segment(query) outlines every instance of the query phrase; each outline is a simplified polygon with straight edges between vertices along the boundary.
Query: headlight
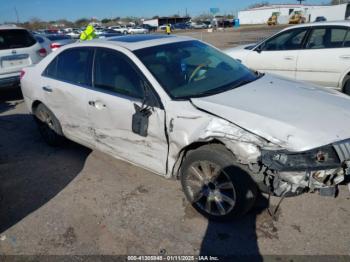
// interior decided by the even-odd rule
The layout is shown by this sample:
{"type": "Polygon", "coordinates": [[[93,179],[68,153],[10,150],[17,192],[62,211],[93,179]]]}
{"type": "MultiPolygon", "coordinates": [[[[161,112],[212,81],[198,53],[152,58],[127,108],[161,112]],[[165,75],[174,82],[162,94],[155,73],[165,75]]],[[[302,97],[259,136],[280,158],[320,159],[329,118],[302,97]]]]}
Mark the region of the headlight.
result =
{"type": "Polygon", "coordinates": [[[340,167],[341,163],[337,154],[332,145],[319,148],[303,152],[291,152],[284,150],[275,151],[267,150],[262,150],[261,157],[261,162],[266,166],[273,170],[280,171],[292,171],[315,170],[321,170],[335,168],[340,167]]]}

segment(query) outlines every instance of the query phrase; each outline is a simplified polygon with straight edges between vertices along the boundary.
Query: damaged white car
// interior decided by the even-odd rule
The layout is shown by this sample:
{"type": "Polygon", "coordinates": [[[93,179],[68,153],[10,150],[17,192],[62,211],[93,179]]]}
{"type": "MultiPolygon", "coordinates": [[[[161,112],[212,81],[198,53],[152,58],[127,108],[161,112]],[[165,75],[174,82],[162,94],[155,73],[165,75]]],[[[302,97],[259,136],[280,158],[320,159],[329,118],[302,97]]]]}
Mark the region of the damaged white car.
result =
{"type": "Polygon", "coordinates": [[[302,83],[252,72],[238,62],[216,49],[200,41],[184,37],[152,35],[124,36],[68,45],[51,54],[35,67],[27,68],[22,73],[21,85],[26,104],[37,121],[41,134],[50,145],[59,145],[65,137],[91,148],[99,150],[168,178],[180,179],[186,197],[199,212],[210,218],[223,219],[241,215],[251,209],[259,189],[278,196],[295,195],[305,192],[319,190],[324,194],[333,195],[337,185],[345,179],[350,163],[350,98],[337,92],[302,83]]]}

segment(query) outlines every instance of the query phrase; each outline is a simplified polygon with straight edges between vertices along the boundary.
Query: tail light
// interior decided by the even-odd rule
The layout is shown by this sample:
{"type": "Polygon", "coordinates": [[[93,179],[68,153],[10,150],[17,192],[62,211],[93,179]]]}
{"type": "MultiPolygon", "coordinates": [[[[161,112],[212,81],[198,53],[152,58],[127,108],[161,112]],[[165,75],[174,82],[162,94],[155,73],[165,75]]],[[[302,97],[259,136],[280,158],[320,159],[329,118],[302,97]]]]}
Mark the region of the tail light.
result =
{"type": "Polygon", "coordinates": [[[25,73],[24,69],[23,71],[22,69],[20,72],[20,80],[22,80],[23,76],[24,78],[25,73]]]}
{"type": "Polygon", "coordinates": [[[56,50],[57,48],[61,47],[61,45],[57,43],[51,43],[50,46],[52,50],[56,50]]]}
{"type": "Polygon", "coordinates": [[[45,48],[40,48],[42,49],[38,50],[38,52],[41,57],[45,57],[47,54],[47,52],[45,48]]]}

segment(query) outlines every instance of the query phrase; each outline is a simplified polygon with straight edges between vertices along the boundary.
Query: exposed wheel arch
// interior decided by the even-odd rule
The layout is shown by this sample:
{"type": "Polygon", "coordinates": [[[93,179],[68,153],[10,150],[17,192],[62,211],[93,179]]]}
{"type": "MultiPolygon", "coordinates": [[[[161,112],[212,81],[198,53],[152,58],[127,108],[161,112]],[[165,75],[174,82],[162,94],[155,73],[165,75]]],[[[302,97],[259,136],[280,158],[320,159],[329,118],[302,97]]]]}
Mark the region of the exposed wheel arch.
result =
{"type": "Polygon", "coordinates": [[[350,95],[350,72],[348,72],[343,79],[342,83],[342,87],[341,91],[346,94],[349,95],[350,95]]]}
{"type": "Polygon", "coordinates": [[[35,100],[32,104],[32,113],[35,113],[36,108],[40,105],[38,104],[43,104],[41,101],[37,100],[35,100]]]}
{"type": "MultiPolygon", "coordinates": [[[[225,147],[225,144],[219,140],[214,138],[214,139],[207,141],[197,141],[190,144],[183,148],[182,149],[178,154],[174,165],[172,169],[172,177],[176,179],[179,179],[180,172],[180,168],[185,157],[189,152],[197,149],[205,145],[214,144],[221,145],[225,147]]],[[[228,150],[233,154],[229,149],[226,150],[228,150]]]]}

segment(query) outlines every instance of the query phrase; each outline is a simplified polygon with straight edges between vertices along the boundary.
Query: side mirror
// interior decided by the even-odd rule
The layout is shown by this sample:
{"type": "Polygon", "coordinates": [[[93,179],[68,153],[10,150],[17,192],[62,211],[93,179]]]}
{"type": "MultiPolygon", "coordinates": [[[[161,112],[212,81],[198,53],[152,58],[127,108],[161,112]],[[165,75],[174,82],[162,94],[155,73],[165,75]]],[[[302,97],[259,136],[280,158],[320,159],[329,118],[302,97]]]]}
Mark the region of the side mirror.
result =
{"type": "Polygon", "coordinates": [[[140,136],[147,137],[148,133],[149,117],[152,113],[151,110],[146,107],[144,108],[141,107],[136,104],[134,104],[135,112],[132,117],[132,130],[135,134],[139,134],[140,136]]]}
{"type": "Polygon", "coordinates": [[[134,133],[144,137],[146,137],[148,134],[149,117],[151,116],[152,112],[152,106],[154,106],[154,102],[152,94],[149,87],[146,82],[142,81],[140,83],[143,89],[143,94],[142,105],[140,106],[135,103],[134,104],[135,113],[133,114],[132,119],[132,130],[134,133]]]}
{"type": "Polygon", "coordinates": [[[262,45],[260,45],[256,47],[254,51],[257,51],[255,52],[261,53],[262,51],[262,45]]]}

